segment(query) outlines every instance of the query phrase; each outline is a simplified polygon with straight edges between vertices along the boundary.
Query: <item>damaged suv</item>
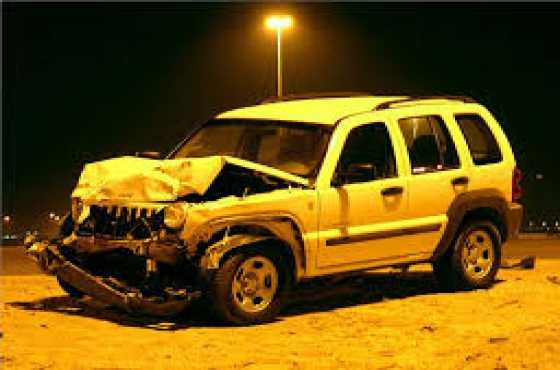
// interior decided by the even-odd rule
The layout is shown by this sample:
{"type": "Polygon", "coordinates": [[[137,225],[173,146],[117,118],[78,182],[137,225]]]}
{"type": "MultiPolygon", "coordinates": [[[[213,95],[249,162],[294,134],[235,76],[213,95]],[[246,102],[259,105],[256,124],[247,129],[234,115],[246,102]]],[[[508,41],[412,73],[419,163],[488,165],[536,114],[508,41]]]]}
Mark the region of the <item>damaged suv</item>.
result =
{"type": "Polygon", "coordinates": [[[286,292],[303,280],[327,275],[432,262],[435,276],[445,288],[462,289],[490,287],[499,268],[502,242],[518,233],[523,208],[518,204],[520,174],[507,138],[492,115],[481,105],[467,97],[397,97],[364,96],[292,97],[223,113],[201,126],[163,160],[133,157],[123,157],[86,164],[71,198],[71,211],[62,224],[59,237],[50,241],[28,243],[28,250],[46,271],[56,275],[63,289],[73,296],[87,295],[131,312],[164,315],[179,313],[194,299],[205,296],[219,318],[239,325],[271,321],[279,311],[286,292]]]}

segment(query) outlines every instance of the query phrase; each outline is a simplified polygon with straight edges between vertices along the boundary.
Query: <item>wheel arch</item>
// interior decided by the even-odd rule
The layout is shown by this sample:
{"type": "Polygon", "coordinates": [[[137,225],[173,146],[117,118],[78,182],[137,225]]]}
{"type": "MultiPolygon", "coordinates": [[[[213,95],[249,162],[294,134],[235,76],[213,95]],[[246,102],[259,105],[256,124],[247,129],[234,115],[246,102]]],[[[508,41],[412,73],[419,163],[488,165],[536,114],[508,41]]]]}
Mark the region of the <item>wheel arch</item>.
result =
{"type": "Polygon", "coordinates": [[[485,207],[481,207],[470,209],[466,212],[461,223],[461,227],[462,226],[467,223],[472,221],[483,220],[491,222],[497,229],[501,240],[507,239],[507,231],[505,223],[503,217],[496,208],[487,206],[485,207]]]}
{"type": "Polygon", "coordinates": [[[297,282],[303,277],[306,267],[304,245],[301,230],[295,221],[288,217],[279,216],[266,219],[243,219],[223,221],[209,226],[211,230],[207,231],[208,238],[200,245],[201,259],[201,266],[205,271],[218,269],[225,259],[230,255],[244,248],[252,248],[259,244],[263,245],[261,248],[277,250],[288,264],[288,275],[290,284],[297,282]]]}
{"type": "Polygon", "coordinates": [[[436,261],[445,254],[453,242],[464,225],[469,222],[476,220],[486,220],[492,222],[499,231],[502,243],[507,240],[509,231],[506,223],[508,203],[501,193],[493,189],[483,189],[474,191],[463,193],[456,197],[447,211],[448,225],[431,258],[432,261],[436,261]]]}

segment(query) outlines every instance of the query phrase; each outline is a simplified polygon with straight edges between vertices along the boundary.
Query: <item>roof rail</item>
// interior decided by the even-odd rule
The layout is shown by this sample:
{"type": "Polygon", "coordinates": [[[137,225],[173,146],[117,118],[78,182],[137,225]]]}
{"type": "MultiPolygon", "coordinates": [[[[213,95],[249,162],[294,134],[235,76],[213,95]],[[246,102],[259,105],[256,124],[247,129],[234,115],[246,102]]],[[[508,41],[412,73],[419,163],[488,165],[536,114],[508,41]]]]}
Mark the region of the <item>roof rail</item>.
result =
{"type": "Polygon", "coordinates": [[[394,104],[402,103],[419,101],[428,100],[450,100],[461,101],[465,103],[477,103],[472,97],[466,96],[444,95],[440,96],[436,95],[434,96],[413,96],[384,102],[377,105],[373,110],[380,110],[389,109],[394,104]]]}
{"type": "Polygon", "coordinates": [[[280,97],[276,96],[266,98],[261,101],[260,104],[288,101],[299,100],[311,99],[318,98],[338,98],[353,97],[368,96],[372,96],[372,94],[368,92],[317,92],[315,93],[308,93],[294,94],[284,95],[280,97]]]}

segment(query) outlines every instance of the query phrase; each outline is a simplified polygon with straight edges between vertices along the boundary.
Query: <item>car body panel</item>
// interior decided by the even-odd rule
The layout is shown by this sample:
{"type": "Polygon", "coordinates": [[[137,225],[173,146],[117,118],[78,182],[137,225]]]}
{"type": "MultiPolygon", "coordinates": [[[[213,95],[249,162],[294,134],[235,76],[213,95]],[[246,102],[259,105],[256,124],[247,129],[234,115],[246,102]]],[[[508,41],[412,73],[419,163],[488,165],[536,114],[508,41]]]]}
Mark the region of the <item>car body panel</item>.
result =
{"type": "Polygon", "coordinates": [[[371,111],[379,104],[397,99],[404,98],[403,96],[364,96],[360,97],[345,98],[341,97],[297,100],[289,101],[285,101],[263,104],[231,110],[218,115],[217,119],[261,119],[312,123],[332,125],[344,117],[355,114],[358,112],[371,111]]]}

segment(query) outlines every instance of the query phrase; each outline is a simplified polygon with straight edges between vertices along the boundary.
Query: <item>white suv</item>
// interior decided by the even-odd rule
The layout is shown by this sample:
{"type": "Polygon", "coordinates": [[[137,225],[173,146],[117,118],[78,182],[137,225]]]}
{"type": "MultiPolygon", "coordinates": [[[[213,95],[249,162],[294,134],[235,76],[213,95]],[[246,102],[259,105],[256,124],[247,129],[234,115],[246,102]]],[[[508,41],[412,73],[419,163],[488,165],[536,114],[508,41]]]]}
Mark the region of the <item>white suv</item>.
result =
{"type": "Polygon", "coordinates": [[[270,320],[278,313],[284,293],[304,279],[355,271],[432,262],[435,275],[445,288],[464,289],[487,287],[493,283],[500,261],[502,243],[518,232],[523,208],[515,202],[520,196],[519,175],[510,145],[498,123],[486,108],[466,97],[405,97],[356,95],[350,96],[291,97],[221,113],[184,140],[165,160],[130,157],[119,158],[87,164],[72,195],[72,213],[62,225],[60,238],[47,243],[36,243],[29,250],[39,258],[44,268],[56,274],[63,288],[75,296],[87,294],[131,311],[159,314],[177,313],[193,298],[204,295],[221,318],[234,323],[256,323],[270,320]]]}

